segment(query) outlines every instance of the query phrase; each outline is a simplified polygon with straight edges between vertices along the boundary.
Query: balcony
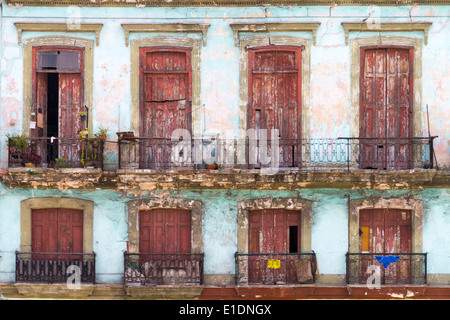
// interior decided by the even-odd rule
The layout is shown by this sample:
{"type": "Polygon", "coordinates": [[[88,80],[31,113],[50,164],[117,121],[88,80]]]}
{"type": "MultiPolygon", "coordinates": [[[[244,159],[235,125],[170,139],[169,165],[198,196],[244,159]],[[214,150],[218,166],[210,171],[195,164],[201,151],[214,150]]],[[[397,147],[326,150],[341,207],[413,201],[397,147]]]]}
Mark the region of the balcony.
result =
{"type": "Polygon", "coordinates": [[[68,269],[69,267],[74,266],[79,268],[80,283],[85,284],[95,284],[95,253],[90,254],[80,253],[52,253],[24,252],[16,252],[16,283],[40,283],[55,284],[57,283],[66,284],[68,280],[74,273],[73,269],[68,269]]]}
{"type": "Polygon", "coordinates": [[[386,171],[418,169],[432,169],[434,165],[434,157],[433,145],[435,137],[391,138],[346,138],[304,139],[299,142],[292,140],[269,141],[265,143],[259,140],[239,139],[223,139],[219,138],[178,141],[162,138],[128,137],[119,136],[118,142],[119,150],[119,169],[181,170],[233,168],[238,169],[276,169],[277,171],[296,170],[316,171],[325,170],[336,170],[349,172],[360,171],[365,169],[386,171]]]}
{"type": "Polygon", "coordinates": [[[204,254],[152,254],[132,253],[124,252],[124,284],[128,286],[143,286],[166,285],[203,285],[203,266],[204,254]]]}
{"type": "Polygon", "coordinates": [[[366,284],[375,280],[376,276],[375,269],[380,270],[379,275],[379,284],[383,285],[410,284],[417,284],[421,285],[427,283],[427,253],[346,253],[346,280],[347,284],[366,284]],[[383,264],[377,261],[376,257],[386,257],[391,255],[400,258],[397,262],[391,263],[384,268],[383,264]]]}
{"type": "Polygon", "coordinates": [[[236,285],[277,285],[300,284],[308,284],[315,283],[316,265],[316,256],[314,252],[300,253],[243,253],[237,252],[235,255],[236,281],[236,285]]]}
{"type": "Polygon", "coordinates": [[[103,140],[96,138],[65,138],[43,137],[37,138],[15,137],[8,137],[8,168],[14,168],[27,167],[32,168],[36,167],[45,168],[103,168],[103,140]]]}

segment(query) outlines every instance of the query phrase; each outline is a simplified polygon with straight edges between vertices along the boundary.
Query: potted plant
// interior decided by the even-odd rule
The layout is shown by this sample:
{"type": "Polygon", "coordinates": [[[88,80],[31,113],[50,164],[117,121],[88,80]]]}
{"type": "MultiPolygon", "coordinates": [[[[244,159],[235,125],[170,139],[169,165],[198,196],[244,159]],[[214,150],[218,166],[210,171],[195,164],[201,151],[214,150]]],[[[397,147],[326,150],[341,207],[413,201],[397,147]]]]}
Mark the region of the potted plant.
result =
{"type": "Polygon", "coordinates": [[[87,113],[84,111],[80,111],[78,114],[83,122],[84,121],[86,120],[87,113]]]}
{"type": "Polygon", "coordinates": [[[37,152],[34,145],[33,147],[33,145],[28,148],[28,151],[24,158],[24,160],[25,166],[30,167],[35,167],[41,164],[41,156],[37,154],[37,152]]]}
{"type": "Polygon", "coordinates": [[[88,138],[89,134],[89,131],[86,127],[83,131],[82,129],[78,134],[81,138],[86,139],[84,138],[88,138]]]}
{"type": "Polygon", "coordinates": [[[28,142],[25,135],[24,134],[20,135],[12,134],[13,135],[7,134],[6,135],[7,139],[6,141],[8,145],[9,143],[10,152],[13,153],[23,153],[25,152],[28,145],[28,142]]]}
{"type": "Polygon", "coordinates": [[[55,161],[55,168],[67,168],[72,166],[68,163],[67,163],[65,158],[56,158],[55,161]]]}
{"type": "Polygon", "coordinates": [[[109,128],[105,128],[102,126],[100,126],[98,134],[97,134],[99,138],[103,140],[104,141],[106,141],[108,132],[109,130],[109,128]]]}

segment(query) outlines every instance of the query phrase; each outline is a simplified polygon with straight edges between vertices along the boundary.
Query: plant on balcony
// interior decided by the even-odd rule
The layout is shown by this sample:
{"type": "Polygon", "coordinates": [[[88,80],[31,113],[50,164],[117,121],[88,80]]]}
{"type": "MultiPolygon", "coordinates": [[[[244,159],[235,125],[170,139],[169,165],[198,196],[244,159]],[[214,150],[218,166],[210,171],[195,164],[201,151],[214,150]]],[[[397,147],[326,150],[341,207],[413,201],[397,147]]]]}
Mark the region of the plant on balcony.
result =
{"type": "Polygon", "coordinates": [[[90,132],[89,131],[86,127],[85,129],[80,131],[78,134],[81,138],[86,139],[84,138],[88,138],[90,132]]]}
{"type": "Polygon", "coordinates": [[[41,156],[37,154],[37,153],[36,149],[32,146],[31,145],[28,149],[28,151],[24,158],[24,160],[25,166],[32,167],[33,167],[37,166],[41,164],[41,156]]]}
{"type": "Polygon", "coordinates": [[[68,163],[67,163],[65,158],[56,158],[55,161],[55,168],[67,168],[72,166],[68,163]]]}
{"type": "Polygon", "coordinates": [[[100,126],[99,131],[97,135],[98,137],[104,141],[106,141],[108,132],[109,130],[109,128],[105,128],[102,126],[100,126]]]}
{"type": "Polygon", "coordinates": [[[25,153],[28,145],[28,142],[25,135],[24,134],[20,135],[14,134],[6,134],[7,140],[5,141],[9,144],[10,152],[12,153],[16,152],[20,152],[25,153]]]}
{"type": "Polygon", "coordinates": [[[85,121],[87,114],[85,111],[80,111],[78,114],[83,122],[84,121],[85,121]]]}

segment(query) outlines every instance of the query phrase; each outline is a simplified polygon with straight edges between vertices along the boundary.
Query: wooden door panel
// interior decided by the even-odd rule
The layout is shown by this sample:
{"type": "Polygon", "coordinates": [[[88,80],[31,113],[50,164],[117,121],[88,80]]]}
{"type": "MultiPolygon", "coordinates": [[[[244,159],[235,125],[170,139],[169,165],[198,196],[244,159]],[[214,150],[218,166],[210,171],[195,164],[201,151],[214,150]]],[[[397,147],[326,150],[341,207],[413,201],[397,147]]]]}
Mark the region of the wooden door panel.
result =
{"type": "Polygon", "coordinates": [[[164,209],[157,209],[153,210],[140,212],[140,253],[160,253],[164,254],[169,253],[191,253],[191,212],[186,210],[164,209]]]}
{"type": "MultiPolygon", "coordinates": [[[[68,209],[40,209],[36,210],[32,210],[32,252],[57,253],[83,253],[83,211],[68,209]]],[[[48,255],[35,255],[36,259],[56,259],[56,255],[46,254],[48,255]]],[[[57,259],[73,259],[82,258],[81,256],[73,257],[66,255],[60,255],[57,259]]]]}
{"type": "Polygon", "coordinates": [[[248,269],[249,283],[260,283],[267,284],[291,282],[295,282],[295,273],[293,268],[294,264],[283,255],[279,255],[279,253],[285,254],[289,252],[289,231],[292,226],[297,227],[297,251],[300,251],[300,211],[277,209],[266,209],[262,210],[253,210],[249,212],[249,243],[249,253],[262,253],[262,255],[249,256],[248,263],[248,269]],[[269,259],[280,260],[279,268],[273,268],[268,266],[269,259]]]}
{"type": "MultiPolygon", "coordinates": [[[[362,251],[364,246],[363,241],[364,234],[363,229],[369,228],[371,236],[368,245],[370,253],[383,253],[390,254],[407,253],[411,252],[411,212],[408,210],[394,209],[365,209],[360,211],[360,247],[362,251]]],[[[362,284],[369,277],[366,273],[367,269],[370,265],[379,265],[381,269],[382,279],[383,283],[409,283],[411,274],[411,258],[407,255],[402,255],[399,262],[391,264],[385,269],[371,256],[361,256],[360,263],[360,280],[362,284]]]]}
{"type": "Polygon", "coordinates": [[[405,169],[412,166],[412,150],[410,141],[396,138],[403,138],[412,136],[412,50],[407,48],[362,48],[361,53],[362,60],[361,71],[360,124],[360,137],[363,138],[360,145],[361,168],[394,169],[405,169]],[[365,138],[386,138],[395,138],[389,141],[364,139],[365,138]]]}
{"type": "MultiPolygon", "coordinates": [[[[267,130],[268,147],[267,152],[271,154],[270,142],[272,138],[281,139],[279,143],[280,149],[279,165],[283,167],[290,167],[299,165],[299,150],[301,123],[301,117],[300,88],[301,74],[299,66],[301,65],[301,50],[285,47],[276,48],[257,48],[249,51],[249,92],[248,123],[247,127],[256,130],[262,129],[267,130]],[[277,137],[271,137],[272,129],[280,130],[277,137]]],[[[264,165],[258,161],[256,168],[264,165]]]]}
{"type": "Polygon", "coordinates": [[[159,140],[150,140],[141,145],[140,152],[140,167],[155,169],[170,167],[172,149],[168,139],[172,138],[173,132],[178,129],[185,129],[191,132],[191,86],[192,80],[190,56],[190,50],[171,48],[140,48],[140,77],[141,81],[140,98],[140,137],[163,138],[159,140]]]}

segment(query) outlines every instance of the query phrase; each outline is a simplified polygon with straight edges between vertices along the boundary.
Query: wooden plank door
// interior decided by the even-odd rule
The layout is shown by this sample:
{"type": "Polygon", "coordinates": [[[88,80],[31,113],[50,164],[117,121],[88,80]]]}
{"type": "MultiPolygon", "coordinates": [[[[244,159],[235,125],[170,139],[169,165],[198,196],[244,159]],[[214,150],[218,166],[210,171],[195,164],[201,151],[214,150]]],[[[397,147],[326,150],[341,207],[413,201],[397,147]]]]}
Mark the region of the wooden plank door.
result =
{"type": "MultiPolygon", "coordinates": [[[[54,259],[58,256],[49,253],[83,253],[83,211],[70,209],[32,209],[32,252],[37,253],[47,253],[42,255],[38,254],[32,255],[36,259],[43,260],[50,259],[54,259]]],[[[65,259],[74,258],[67,255],[60,255],[57,259],[65,259]]],[[[81,255],[75,258],[82,259],[81,255]]]]}
{"type": "MultiPolygon", "coordinates": [[[[48,137],[49,132],[48,101],[48,97],[53,95],[53,89],[56,97],[58,95],[58,101],[57,122],[58,132],[52,132],[51,135],[56,135],[60,140],[51,145],[58,144],[58,155],[51,156],[63,158],[75,164],[80,161],[81,151],[81,145],[75,140],[79,138],[78,133],[85,128],[78,113],[84,110],[84,48],[61,46],[42,46],[40,47],[33,47],[33,66],[33,102],[36,107],[33,111],[36,115],[37,129],[32,132],[32,137],[48,137]],[[49,94],[49,78],[50,74],[57,76],[58,82],[58,86],[52,87],[52,92],[49,94]]],[[[43,162],[52,161],[55,159],[47,159],[47,152],[51,154],[47,149],[46,140],[42,144],[40,153],[43,162]]]]}
{"type": "Polygon", "coordinates": [[[361,167],[377,169],[406,169],[412,167],[412,153],[411,140],[405,139],[411,137],[413,133],[412,121],[413,97],[413,49],[391,47],[387,48],[361,48],[361,71],[360,122],[360,141],[361,167]]]}
{"type": "MultiPolygon", "coordinates": [[[[360,249],[362,253],[411,253],[411,211],[399,209],[365,209],[360,211],[360,249]]],[[[385,270],[375,259],[371,254],[367,256],[361,256],[360,263],[360,278],[361,283],[365,283],[370,275],[366,273],[367,269],[370,265],[377,265],[381,267],[382,282],[388,284],[409,283],[411,278],[411,260],[409,255],[401,255],[399,261],[390,265],[385,270]]]]}
{"type": "Polygon", "coordinates": [[[248,271],[249,283],[271,284],[280,283],[295,282],[295,272],[285,255],[280,255],[280,253],[289,253],[291,248],[295,247],[300,252],[300,211],[277,209],[266,209],[264,210],[254,210],[249,212],[249,253],[260,253],[263,255],[250,255],[248,261],[248,271]],[[279,267],[274,268],[270,266],[268,259],[273,260],[279,260],[279,267]],[[296,246],[291,246],[289,242],[291,238],[296,240],[296,246]],[[290,235],[290,232],[296,232],[295,236],[290,235]]]}
{"type": "MultiPolygon", "coordinates": [[[[280,152],[279,163],[280,167],[291,167],[298,166],[300,157],[301,121],[301,49],[293,47],[272,47],[268,48],[257,48],[249,50],[249,105],[247,118],[248,128],[257,130],[262,129],[267,130],[267,156],[271,156],[271,129],[279,129],[279,137],[273,137],[279,139],[279,146],[280,152]]],[[[255,167],[270,166],[258,157],[259,148],[255,154],[256,158],[250,160],[250,164],[256,163],[255,167]]],[[[262,138],[257,133],[257,139],[262,138]]]]}
{"type": "Polygon", "coordinates": [[[139,240],[141,253],[149,253],[172,254],[191,253],[191,212],[187,210],[169,209],[154,209],[156,210],[140,211],[140,233],[139,240]]]}
{"type": "Polygon", "coordinates": [[[78,113],[85,110],[82,101],[82,78],[80,73],[59,73],[59,134],[60,142],[59,157],[65,158],[68,161],[75,163],[79,162],[81,158],[81,143],[76,142],[79,138],[78,132],[85,129],[78,113]]]}
{"type": "Polygon", "coordinates": [[[184,129],[191,132],[191,87],[192,83],[191,60],[191,53],[190,49],[170,48],[140,48],[140,77],[141,81],[140,94],[140,137],[152,138],[140,148],[140,168],[165,168],[171,166],[171,145],[170,140],[174,131],[178,129],[184,129]]]}

